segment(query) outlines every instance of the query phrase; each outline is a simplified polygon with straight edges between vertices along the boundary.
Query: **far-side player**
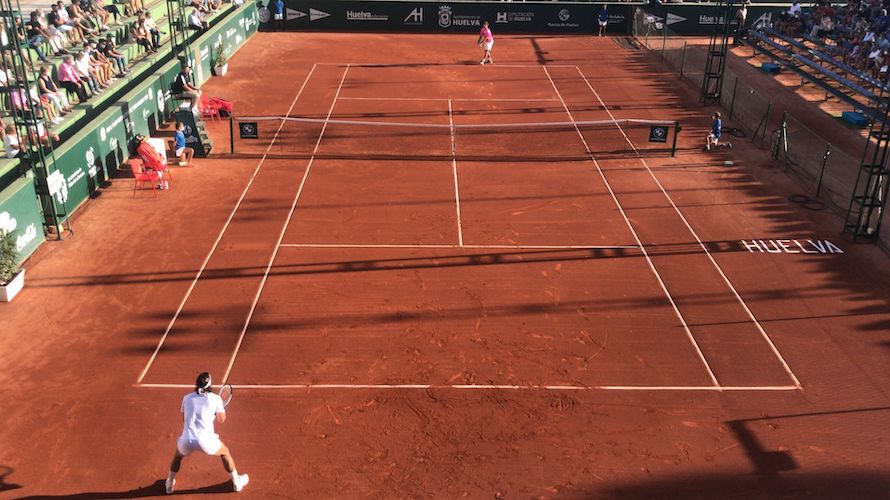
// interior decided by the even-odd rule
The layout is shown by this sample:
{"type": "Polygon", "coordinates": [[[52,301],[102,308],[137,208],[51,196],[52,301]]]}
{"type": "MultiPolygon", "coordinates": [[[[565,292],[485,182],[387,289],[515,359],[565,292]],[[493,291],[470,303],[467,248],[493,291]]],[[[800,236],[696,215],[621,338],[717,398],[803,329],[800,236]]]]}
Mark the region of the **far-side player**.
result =
{"type": "Polygon", "coordinates": [[[214,430],[214,418],[220,423],[225,422],[226,416],[223,402],[219,395],[213,393],[211,389],[211,377],[206,371],[198,375],[195,385],[195,391],[184,396],[181,407],[184,419],[184,427],[182,435],[177,441],[176,451],[171,464],[169,475],[165,483],[167,495],[173,493],[175,484],[175,476],[179,472],[182,459],[195,451],[201,451],[209,455],[221,457],[225,470],[230,473],[235,491],[241,491],[248,483],[250,477],[246,474],[239,475],[235,467],[235,463],[228,448],[223,444],[214,430]]]}
{"type": "Polygon", "coordinates": [[[598,36],[602,37],[605,36],[607,24],[608,24],[609,16],[607,9],[607,5],[605,3],[602,8],[598,14],[598,23],[599,29],[598,36]]]}
{"type": "Polygon", "coordinates": [[[713,120],[712,129],[707,138],[706,151],[710,151],[712,147],[727,147],[731,149],[733,148],[732,143],[728,141],[722,144],[717,144],[722,134],[722,121],[720,112],[715,112],[712,116],[713,120]]]}
{"type": "Polygon", "coordinates": [[[492,33],[489,27],[489,22],[484,20],[477,43],[483,50],[483,57],[479,64],[484,65],[486,62],[493,63],[492,57],[491,53],[494,41],[492,33]]]}

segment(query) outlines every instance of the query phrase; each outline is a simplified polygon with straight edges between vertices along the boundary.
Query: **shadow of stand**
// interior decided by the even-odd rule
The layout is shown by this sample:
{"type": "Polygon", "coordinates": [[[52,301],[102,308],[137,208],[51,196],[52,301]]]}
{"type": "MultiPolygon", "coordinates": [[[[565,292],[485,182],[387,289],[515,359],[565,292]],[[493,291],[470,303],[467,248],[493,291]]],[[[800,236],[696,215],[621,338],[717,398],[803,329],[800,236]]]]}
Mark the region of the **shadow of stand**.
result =
{"type": "MultiPolygon", "coordinates": [[[[142,498],[160,496],[166,496],[164,480],[158,480],[148,486],[140,487],[130,490],[122,491],[87,492],[62,495],[37,495],[21,497],[22,500],[59,499],[82,500],[117,499],[142,498]]],[[[174,495],[219,494],[234,492],[231,481],[226,481],[219,484],[198,488],[183,490],[177,490],[174,495]]]]}

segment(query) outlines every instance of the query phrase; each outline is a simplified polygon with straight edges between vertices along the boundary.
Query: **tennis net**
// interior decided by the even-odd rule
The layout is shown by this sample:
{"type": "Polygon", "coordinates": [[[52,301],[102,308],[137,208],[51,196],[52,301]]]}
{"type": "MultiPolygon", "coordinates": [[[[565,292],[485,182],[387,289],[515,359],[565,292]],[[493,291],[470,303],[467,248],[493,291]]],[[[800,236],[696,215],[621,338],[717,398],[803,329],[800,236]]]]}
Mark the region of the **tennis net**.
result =
{"type": "Polygon", "coordinates": [[[263,155],[290,158],[370,159],[467,160],[515,162],[520,161],[589,161],[592,155],[597,158],[671,155],[675,153],[678,134],[681,128],[678,122],[635,119],[570,121],[566,122],[456,123],[428,123],[273,116],[232,117],[230,124],[230,153],[239,156],[263,155]]]}

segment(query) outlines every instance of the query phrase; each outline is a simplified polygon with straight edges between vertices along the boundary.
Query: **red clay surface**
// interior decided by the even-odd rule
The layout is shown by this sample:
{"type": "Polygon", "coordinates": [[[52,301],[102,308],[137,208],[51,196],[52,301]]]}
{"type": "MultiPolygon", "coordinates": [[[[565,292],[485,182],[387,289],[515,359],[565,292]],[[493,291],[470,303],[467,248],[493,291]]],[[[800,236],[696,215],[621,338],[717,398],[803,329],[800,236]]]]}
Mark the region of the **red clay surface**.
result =
{"type": "MultiPolygon", "coordinates": [[[[399,497],[544,498],[880,498],[890,489],[887,471],[890,321],[887,257],[871,245],[854,245],[836,234],[841,222],[829,213],[806,211],[786,200],[796,186],[748,143],[710,155],[700,152],[709,114],[684,87],[641,53],[621,48],[609,38],[500,37],[493,66],[478,67],[471,38],[438,36],[259,34],[232,59],[230,75],[207,83],[207,92],[235,100],[237,114],[447,124],[642,118],[680,120],[684,127],[677,158],[617,154],[630,148],[618,128],[487,137],[456,132],[453,158],[450,129],[407,130],[286,122],[264,161],[260,155],[218,156],[177,172],[173,189],[155,199],[145,191],[132,198],[130,179],[117,179],[74,220],[75,235],[62,243],[48,243],[28,265],[28,287],[14,304],[0,306],[0,383],[4,388],[4,423],[0,432],[0,497],[123,498],[159,496],[181,422],[177,405],[198,372],[206,370],[237,385],[228,421],[218,430],[252,483],[240,495],[250,498],[399,497]],[[740,242],[754,240],[829,240],[844,253],[750,253],[740,242]]],[[[176,482],[180,493],[217,496],[231,489],[217,459],[190,456],[176,482]]],[[[219,153],[227,153],[228,122],[210,124],[219,153]]],[[[279,123],[263,122],[264,140],[236,147],[265,150],[279,123]]]]}

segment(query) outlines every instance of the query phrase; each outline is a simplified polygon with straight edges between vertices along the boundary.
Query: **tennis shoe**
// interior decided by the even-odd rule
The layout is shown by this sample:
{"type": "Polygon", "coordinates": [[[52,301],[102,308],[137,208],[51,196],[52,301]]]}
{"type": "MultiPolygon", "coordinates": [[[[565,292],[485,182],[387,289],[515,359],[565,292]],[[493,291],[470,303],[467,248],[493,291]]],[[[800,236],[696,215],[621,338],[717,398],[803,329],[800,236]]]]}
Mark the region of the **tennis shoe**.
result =
{"type": "Polygon", "coordinates": [[[248,474],[241,474],[233,478],[233,482],[234,490],[238,492],[242,491],[244,487],[248,484],[249,480],[248,474]]]}
{"type": "Polygon", "coordinates": [[[167,494],[172,494],[174,491],[175,483],[175,479],[172,479],[168,478],[165,482],[165,489],[167,494]]]}
{"type": "Polygon", "coordinates": [[[727,145],[729,149],[733,149],[733,144],[730,142],[728,142],[727,145]]]}

